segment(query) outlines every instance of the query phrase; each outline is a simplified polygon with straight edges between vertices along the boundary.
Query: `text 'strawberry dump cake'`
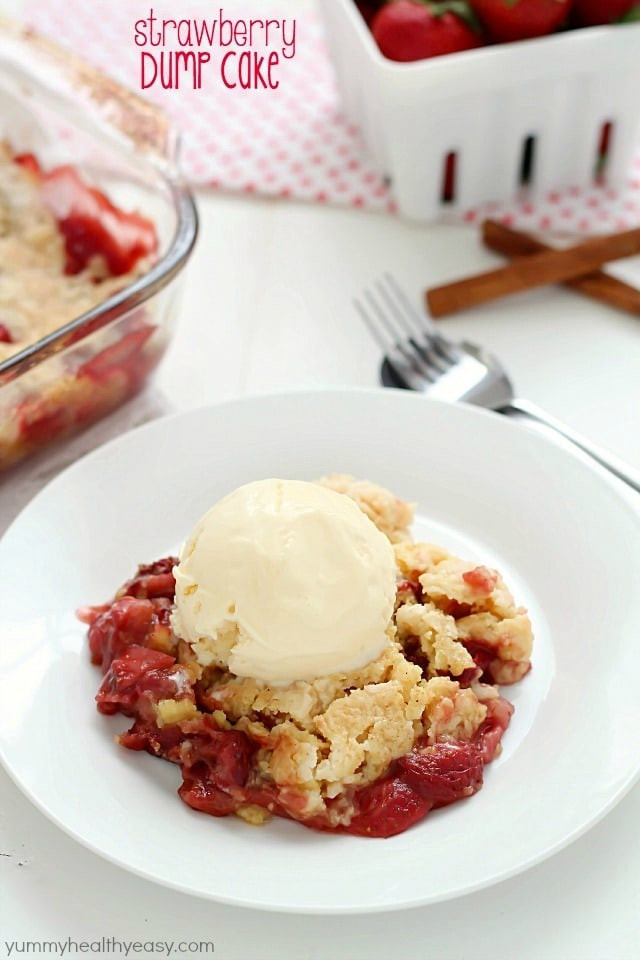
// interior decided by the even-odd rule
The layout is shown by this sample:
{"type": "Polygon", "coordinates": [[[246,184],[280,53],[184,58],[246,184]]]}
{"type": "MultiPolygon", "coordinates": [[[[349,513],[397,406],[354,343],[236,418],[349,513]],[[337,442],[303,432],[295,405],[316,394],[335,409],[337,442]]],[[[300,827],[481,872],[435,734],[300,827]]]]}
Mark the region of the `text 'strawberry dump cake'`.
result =
{"type": "Polygon", "coordinates": [[[411,541],[412,507],[381,487],[335,474],[315,484],[272,480],[245,485],[222,500],[200,521],[178,559],[171,556],[140,568],[108,604],[80,611],[89,628],[90,655],[105,675],[96,700],[103,714],[123,713],[135,722],[118,740],[122,746],[151,753],[181,766],[180,798],[192,808],[221,817],[233,813],[256,825],[275,814],[319,830],[384,838],[404,831],[431,810],[470,796],[482,787],[484,766],[495,757],[514,709],[497,688],[521,680],[530,669],[531,623],[495,570],[459,559],[436,545],[411,541]]]}
{"type": "MultiPolygon", "coordinates": [[[[155,257],[158,241],[154,224],[137,212],[122,211],[103,193],[86,182],[74,167],[65,165],[45,170],[33,154],[15,154],[7,144],[0,144],[0,364],[44,339],[133,283],[147,270],[155,257]]],[[[152,350],[148,342],[155,329],[140,310],[105,341],[75,356],[76,366],[71,370],[62,355],[46,362],[59,365],[53,378],[51,366],[41,372],[35,367],[23,381],[20,377],[11,383],[10,399],[0,418],[0,470],[51,440],[97,418],[136,391],[158,359],[158,349],[152,350]]],[[[1,377],[8,382],[14,378],[11,372],[1,377]]]]}

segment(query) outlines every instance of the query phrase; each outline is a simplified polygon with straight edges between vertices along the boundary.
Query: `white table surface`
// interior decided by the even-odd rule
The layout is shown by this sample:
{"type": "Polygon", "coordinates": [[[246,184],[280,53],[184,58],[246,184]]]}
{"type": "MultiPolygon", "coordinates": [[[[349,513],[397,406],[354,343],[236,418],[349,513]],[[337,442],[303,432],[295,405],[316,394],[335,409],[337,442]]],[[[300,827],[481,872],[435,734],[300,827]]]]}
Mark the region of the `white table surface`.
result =
{"type": "MultiPolygon", "coordinates": [[[[5,941],[96,940],[104,936],[122,940],[214,940],[217,960],[472,960],[638,960],[640,956],[640,784],[604,820],[566,850],[515,879],[447,904],[377,916],[329,918],[269,914],[222,906],[172,892],[124,872],[81,847],[43,817],[0,770],[0,959],[9,955],[5,941]]],[[[379,355],[350,305],[352,295],[389,268],[416,299],[425,286],[493,265],[499,260],[481,249],[474,229],[466,227],[423,227],[358,212],[201,193],[198,198],[203,229],[188,274],[177,335],[150,391],[64,449],[22,466],[0,484],[0,533],[41,486],[65,464],[122,429],[169,410],[185,409],[227,397],[286,387],[325,384],[376,385],[379,355]]],[[[640,321],[600,307],[568,291],[552,288],[490,305],[444,323],[445,332],[475,338],[503,358],[523,394],[640,469],[640,321]]],[[[640,285],[640,257],[625,263],[623,273],[640,285]]],[[[2,0],[0,10],[16,12],[20,4],[2,0]]]]}

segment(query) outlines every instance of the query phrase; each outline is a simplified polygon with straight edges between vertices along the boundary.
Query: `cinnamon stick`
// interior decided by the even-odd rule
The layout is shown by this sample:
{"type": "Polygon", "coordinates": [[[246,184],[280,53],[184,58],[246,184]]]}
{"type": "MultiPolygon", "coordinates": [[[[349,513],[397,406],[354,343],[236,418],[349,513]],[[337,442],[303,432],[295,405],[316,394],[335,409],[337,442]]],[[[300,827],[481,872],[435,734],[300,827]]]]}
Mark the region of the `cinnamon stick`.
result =
{"type": "Polygon", "coordinates": [[[640,229],[636,228],[616,234],[594,238],[563,250],[545,250],[518,258],[506,266],[429,290],[426,295],[427,305],[432,317],[440,317],[508,295],[543,285],[563,282],[592,272],[607,262],[640,253],[640,229]]]}
{"type": "MultiPolygon", "coordinates": [[[[640,290],[601,270],[597,270],[582,276],[564,280],[564,285],[584,295],[610,306],[640,317],[640,290]]],[[[482,238],[485,245],[489,248],[508,257],[524,256],[554,248],[549,246],[527,233],[515,230],[489,218],[482,224],[482,238]]]]}

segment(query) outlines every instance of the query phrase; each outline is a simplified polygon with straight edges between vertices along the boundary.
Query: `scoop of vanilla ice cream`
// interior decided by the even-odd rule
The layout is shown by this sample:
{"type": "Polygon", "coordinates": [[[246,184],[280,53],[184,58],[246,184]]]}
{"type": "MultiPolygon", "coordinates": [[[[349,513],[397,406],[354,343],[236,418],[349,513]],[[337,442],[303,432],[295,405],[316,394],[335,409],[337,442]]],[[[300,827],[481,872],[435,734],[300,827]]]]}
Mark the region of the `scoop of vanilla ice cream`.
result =
{"type": "Polygon", "coordinates": [[[375,659],[389,641],[386,632],[394,606],[396,573],[392,544],[347,496],[313,483],[269,478],[242,486],[215,504],[198,523],[183,550],[176,574],[176,605],[172,623],[177,634],[190,643],[200,664],[225,666],[236,675],[278,686],[360,668],[375,659]]]}

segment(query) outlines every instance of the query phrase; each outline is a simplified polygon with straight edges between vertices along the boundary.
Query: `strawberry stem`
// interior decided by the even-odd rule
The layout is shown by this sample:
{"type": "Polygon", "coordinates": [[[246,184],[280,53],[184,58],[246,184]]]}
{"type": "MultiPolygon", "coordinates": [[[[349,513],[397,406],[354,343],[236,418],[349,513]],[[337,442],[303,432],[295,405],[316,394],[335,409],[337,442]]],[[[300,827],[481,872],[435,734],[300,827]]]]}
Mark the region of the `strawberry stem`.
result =
{"type": "Polygon", "coordinates": [[[415,1],[427,7],[435,18],[440,18],[449,12],[462,21],[475,32],[481,36],[482,30],[480,23],[468,1],[469,0],[417,0],[415,1]]]}
{"type": "Polygon", "coordinates": [[[640,4],[636,4],[621,17],[617,22],[621,24],[635,22],[640,22],[640,4]]]}

